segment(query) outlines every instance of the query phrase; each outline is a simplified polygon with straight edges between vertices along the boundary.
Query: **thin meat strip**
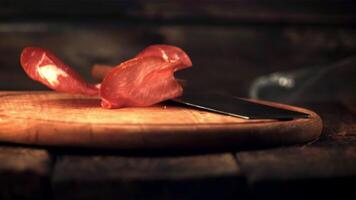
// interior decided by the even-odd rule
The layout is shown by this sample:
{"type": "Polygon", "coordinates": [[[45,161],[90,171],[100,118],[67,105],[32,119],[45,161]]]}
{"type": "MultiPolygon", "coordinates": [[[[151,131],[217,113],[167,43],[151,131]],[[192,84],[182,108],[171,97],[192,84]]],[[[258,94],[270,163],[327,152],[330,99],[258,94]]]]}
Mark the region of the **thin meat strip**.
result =
{"type": "Polygon", "coordinates": [[[72,69],[55,56],[53,53],[48,50],[42,48],[32,47],[27,47],[22,51],[20,61],[23,68],[27,75],[34,80],[40,82],[50,88],[56,91],[61,92],[78,94],[89,95],[98,95],[99,91],[98,87],[85,81],[83,78],[72,69]]]}
{"type": "MultiPolygon", "coordinates": [[[[141,57],[161,57],[164,61],[169,62],[179,62],[179,68],[182,69],[187,68],[192,66],[192,63],[188,55],[180,48],[175,46],[169,45],[159,44],[155,44],[157,45],[153,45],[149,46],[143,50],[137,55],[136,54],[136,58],[141,57]]],[[[92,76],[95,80],[102,81],[105,77],[114,67],[109,65],[103,64],[96,64],[92,67],[91,72],[92,76]]]]}

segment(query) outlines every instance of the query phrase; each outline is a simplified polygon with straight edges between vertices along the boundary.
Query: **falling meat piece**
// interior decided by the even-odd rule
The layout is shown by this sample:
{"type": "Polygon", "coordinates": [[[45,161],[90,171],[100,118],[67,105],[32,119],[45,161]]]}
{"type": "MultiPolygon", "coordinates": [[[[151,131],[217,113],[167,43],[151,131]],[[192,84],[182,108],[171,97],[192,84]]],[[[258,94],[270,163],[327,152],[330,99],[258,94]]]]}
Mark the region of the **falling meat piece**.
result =
{"type": "MultiPolygon", "coordinates": [[[[97,81],[99,82],[103,81],[103,80],[108,73],[116,67],[104,64],[95,64],[92,66],[91,73],[92,77],[97,81]]],[[[176,79],[180,85],[184,86],[183,87],[187,85],[187,81],[183,79],[180,79],[176,78],[176,79]]],[[[97,86],[99,89],[101,86],[100,82],[97,86]]]]}
{"type": "MultiPolygon", "coordinates": [[[[154,56],[157,57],[161,57],[164,61],[169,62],[178,62],[181,64],[177,64],[179,69],[182,69],[187,68],[192,66],[192,63],[188,55],[180,48],[175,46],[170,45],[156,44],[158,45],[153,45],[149,46],[140,52],[136,57],[150,57],[154,56]]],[[[91,72],[91,74],[94,79],[98,81],[102,81],[105,77],[114,67],[109,65],[103,64],[96,64],[92,67],[91,72]]]]}
{"type": "Polygon", "coordinates": [[[23,68],[29,77],[33,78],[32,79],[42,83],[52,89],[60,92],[80,94],[89,95],[98,95],[99,90],[96,86],[88,83],[83,79],[73,70],[65,64],[52,53],[45,49],[34,47],[26,47],[22,52],[20,61],[23,68]]]}
{"type": "Polygon", "coordinates": [[[173,73],[178,70],[190,67],[192,64],[188,56],[184,51],[177,47],[166,45],[152,45],[141,52],[137,57],[125,62],[114,68],[106,71],[107,75],[101,84],[93,85],[88,83],[84,80],[74,71],[66,65],[49,51],[44,49],[32,47],[25,48],[21,55],[21,64],[27,74],[33,79],[40,82],[53,89],[62,92],[89,95],[97,95],[100,89],[100,95],[102,99],[102,106],[106,108],[115,108],[135,106],[148,106],[162,101],[180,96],[183,90],[178,81],[174,78],[173,73]]]}
{"type": "Polygon", "coordinates": [[[158,44],[157,45],[153,45],[149,46],[140,52],[136,57],[144,57],[157,56],[163,58],[165,61],[170,62],[176,62],[178,61],[180,63],[179,66],[180,69],[186,68],[192,66],[192,63],[189,57],[181,48],[174,46],[170,45],[158,44]]]}
{"type": "Polygon", "coordinates": [[[140,57],[134,58],[121,64],[110,71],[101,84],[100,94],[102,99],[102,106],[106,108],[116,108],[136,106],[135,107],[149,106],[162,101],[180,96],[183,90],[179,83],[174,78],[173,73],[177,70],[184,68],[179,61],[166,62],[165,60],[160,57],[149,56],[151,57],[140,57]]]}

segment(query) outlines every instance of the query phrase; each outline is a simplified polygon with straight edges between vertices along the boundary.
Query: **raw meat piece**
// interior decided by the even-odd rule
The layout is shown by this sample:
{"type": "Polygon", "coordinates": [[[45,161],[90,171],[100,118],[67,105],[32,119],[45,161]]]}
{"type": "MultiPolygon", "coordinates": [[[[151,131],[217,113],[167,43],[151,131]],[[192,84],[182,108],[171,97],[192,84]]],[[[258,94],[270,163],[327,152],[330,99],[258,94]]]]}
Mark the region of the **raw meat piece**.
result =
{"type": "MultiPolygon", "coordinates": [[[[160,57],[166,61],[169,62],[180,62],[179,67],[181,69],[187,68],[193,65],[188,55],[181,49],[177,47],[171,45],[167,45],[159,44],[157,45],[152,45],[146,48],[139,53],[136,57],[148,57],[155,56],[160,57]]],[[[109,65],[103,64],[95,64],[92,68],[91,70],[91,74],[94,79],[98,81],[102,81],[105,77],[114,67],[109,65]]]]}
{"type": "Polygon", "coordinates": [[[81,94],[88,95],[98,95],[99,89],[94,85],[88,83],[83,79],[73,70],[65,64],[52,53],[45,49],[34,47],[26,47],[22,52],[20,61],[23,68],[29,77],[33,78],[32,79],[42,83],[52,89],[61,92],[81,94]]]}
{"type": "Polygon", "coordinates": [[[29,47],[24,49],[21,55],[21,64],[26,73],[33,79],[40,82],[57,91],[69,93],[77,93],[87,95],[98,95],[99,91],[102,99],[102,106],[106,108],[115,108],[135,106],[147,106],[180,96],[183,90],[178,81],[174,78],[173,73],[178,70],[186,68],[192,65],[191,61],[187,54],[181,49],[177,47],[166,45],[153,45],[146,48],[134,58],[121,64],[114,68],[106,67],[106,71],[102,73],[104,75],[108,73],[103,82],[95,85],[88,83],[84,80],[74,71],[66,65],[49,51],[44,49],[33,47],[29,47]]]}
{"type": "Polygon", "coordinates": [[[148,106],[165,100],[174,98],[181,95],[183,90],[179,83],[175,79],[173,75],[174,71],[184,68],[179,60],[175,61],[167,62],[161,57],[149,56],[151,57],[137,57],[123,63],[122,63],[109,72],[101,84],[100,94],[102,99],[102,106],[106,108],[115,108],[135,106],[148,106]]]}
{"type": "Polygon", "coordinates": [[[170,62],[180,62],[180,64],[179,68],[181,69],[186,68],[192,66],[192,63],[188,55],[181,49],[177,47],[170,45],[158,44],[156,45],[152,45],[146,48],[139,53],[136,57],[144,57],[157,56],[163,58],[165,61],[170,62]]]}

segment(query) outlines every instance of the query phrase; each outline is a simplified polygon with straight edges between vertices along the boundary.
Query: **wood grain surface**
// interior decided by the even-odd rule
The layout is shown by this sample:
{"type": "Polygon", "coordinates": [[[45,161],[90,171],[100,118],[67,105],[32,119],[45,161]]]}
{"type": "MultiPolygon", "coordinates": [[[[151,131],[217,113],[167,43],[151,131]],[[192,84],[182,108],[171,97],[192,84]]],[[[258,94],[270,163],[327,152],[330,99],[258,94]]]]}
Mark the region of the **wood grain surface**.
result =
{"type": "Polygon", "coordinates": [[[64,94],[53,92],[0,92],[0,141],[18,143],[43,145],[129,149],[152,148],[167,148],[242,147],[250,145],[282,145],[306,142],[316,139],[320,135],[322,126],[320,117],[314,112],[300,108],[272,103],[268,104],[309,113],[311,118],[285,121],[271,120],[247,120],[203,111],[167,103],[143,108],[104,109],[100,107],[100,100],[95,98],[64,94]]]}
{"type": "Polygon", "coordinates": [[[224,153],[222,154],[192,155],[178,156],[148,157],[143,156],[137,157],[117,155],[89,155],[85,156],[81,155],[62,155],[58,160],[53,172],[52,184],[53,188],[54,199],[164,199],[235,199],[236,196],[241,196],[244,192],[242,184],[244,179],[234,158],[231,154],[224,153]]]}
{"type": "Polygon", "coordinates": [[[334,148],[331,144],[322,145],[323,141],[312,146],[308,145],[283,148],[278,148],[260,151],[240,152],[236,153],[237,158],[240,168],[245,174],[248,184],[254,191],[254,199],[265,199],[267,195],[270,199],[311,199],[323,197],[341,199],[347,199],[353,189],[353,184],[356,174],[356,152],[355,143],[351,139],[347,139],[343,142],[333,142],[334,148]],[[347,141],[349,144],[343,143],[347,141]]]}
{"type": "Polygon", "coordinates": [[[42,149],[13,146],[5,146],[1,143],[0,150],[0,199],[48,199],[50,194],[49,189],[50,178],[49,177],[51,172],[52,156],[47,151],[42,149]]]}

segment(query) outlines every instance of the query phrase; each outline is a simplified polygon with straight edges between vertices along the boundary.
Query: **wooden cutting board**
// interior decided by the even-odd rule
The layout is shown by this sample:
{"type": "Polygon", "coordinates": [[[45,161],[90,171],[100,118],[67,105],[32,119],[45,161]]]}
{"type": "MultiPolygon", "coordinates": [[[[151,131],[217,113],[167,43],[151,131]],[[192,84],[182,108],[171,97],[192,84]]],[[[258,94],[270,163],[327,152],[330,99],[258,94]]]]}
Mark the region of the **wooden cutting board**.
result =
{"type": "Polygon", "coordinates": [[[205,148],[264,146],[273,145],[283,145],[307,142],[318,138],[322,129],[322,123],[320,117],[314,112],[304,109],[280,104],[263,102],[267,104],[298,111],[309,113],[311,118],[284,121],[272,120],[247,120],[204,111],[167,103],[143,108],[104,109],[100,107],[100,100],[95,98],[51,92],[5,92],[0,92],[0,141],[6,142],[52,146],[90,147],[125,149],[158,148],[205,148]]]}

